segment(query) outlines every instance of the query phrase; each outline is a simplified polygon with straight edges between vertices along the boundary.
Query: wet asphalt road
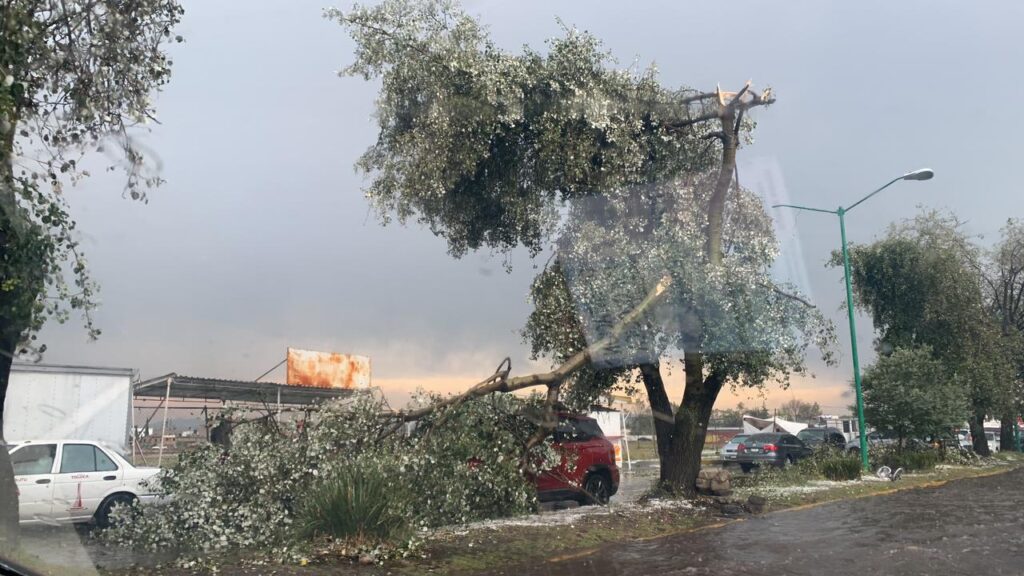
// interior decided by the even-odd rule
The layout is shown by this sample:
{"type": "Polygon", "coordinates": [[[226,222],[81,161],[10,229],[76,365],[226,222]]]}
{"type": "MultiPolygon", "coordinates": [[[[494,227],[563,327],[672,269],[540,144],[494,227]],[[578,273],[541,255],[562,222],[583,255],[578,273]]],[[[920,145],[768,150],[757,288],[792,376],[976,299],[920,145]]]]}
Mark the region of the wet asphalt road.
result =
{"type": "Polygon", "coordinates": [[[791,576],[912,575],[969,575],[973,576],[1024,575],[1024,468],[1008,473],[953,482],[944,486],[903,491],[894,494],[852,500],[752,517],[718,528],[653,540],[613,545],[584,557],[514,569],[509,573],[545,575],[682,575],[791,576]]]}

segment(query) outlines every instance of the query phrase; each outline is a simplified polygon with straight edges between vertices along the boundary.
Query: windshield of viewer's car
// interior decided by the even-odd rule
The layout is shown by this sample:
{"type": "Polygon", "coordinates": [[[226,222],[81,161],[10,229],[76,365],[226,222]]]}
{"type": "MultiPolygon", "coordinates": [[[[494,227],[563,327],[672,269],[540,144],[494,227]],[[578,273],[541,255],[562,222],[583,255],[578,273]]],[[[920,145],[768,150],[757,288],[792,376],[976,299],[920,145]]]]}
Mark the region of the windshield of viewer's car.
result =
{"type": "Polygon", "coordinates": [[[1019,574],[1024,495],[1024,196],[1016,168],[1024,135],[1023,2],[756,2],[393,0],[5,0],[0,3],[0,442],[19,442],[0,451],[0,557],[51,574],[497,574],[818,574],[1019,574]]]}

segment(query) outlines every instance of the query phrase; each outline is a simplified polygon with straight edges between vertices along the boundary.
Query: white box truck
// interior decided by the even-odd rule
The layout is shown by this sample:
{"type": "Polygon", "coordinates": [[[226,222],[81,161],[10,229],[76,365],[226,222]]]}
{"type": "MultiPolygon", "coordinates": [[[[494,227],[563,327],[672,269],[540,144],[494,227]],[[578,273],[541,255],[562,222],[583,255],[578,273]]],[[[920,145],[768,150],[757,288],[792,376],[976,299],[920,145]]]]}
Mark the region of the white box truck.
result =
{"type": "Polygon", "coordinates": [[[3,436],[8,442],[17,441],[51,439],[79,439],[103,442],[124,452],[128,443],[132,404],[132,383],[136,373],[133,369],[13,363],[3,415],[3,436]]]}

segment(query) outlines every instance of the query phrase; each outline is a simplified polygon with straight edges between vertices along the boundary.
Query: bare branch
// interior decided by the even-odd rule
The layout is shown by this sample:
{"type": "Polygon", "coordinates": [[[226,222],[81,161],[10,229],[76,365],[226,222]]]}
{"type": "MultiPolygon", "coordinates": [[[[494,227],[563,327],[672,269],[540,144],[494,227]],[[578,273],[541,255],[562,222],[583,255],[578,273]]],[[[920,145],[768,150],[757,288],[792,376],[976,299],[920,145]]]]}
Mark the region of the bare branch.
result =
{"type": "Polygon", "coordinates": [[[712,120],[720,119],[722,116],[722,111],[714,111],[716,112],[707,113],[697,117],[680,120],[673,122],[667,122],[662,125],[667,131],[677,131],[686,127],[712,120]]]}
{"type": "Polygon", "coordinates": [[[557,368],[549,372],[509,378],[510,362],[507,357],[491,376],[475,385],[463,393],[420,408],[400,411],[391,415],[403,421],[412,421],[420,419],[440,409],[461,404],[470,399],[497,392],[511,392],[531,387],[544,385],[550,388],[556,388],[570,376],[588,363],[591,359],[619,341],[623,333],[665,298],[671,284],[670,276],[665,276],[649,292],[643,300],[614,325],[606,336],[587,348],[576,353],[557,368]]]}
{"type": "Polygon", "coordinates": [[[776,286],[771,286],[772,290],[777,294],[786,298],[797,302],[809,308],[816,308],[813,304],[798,295],[786,292],[782,290],[776,286]]]}

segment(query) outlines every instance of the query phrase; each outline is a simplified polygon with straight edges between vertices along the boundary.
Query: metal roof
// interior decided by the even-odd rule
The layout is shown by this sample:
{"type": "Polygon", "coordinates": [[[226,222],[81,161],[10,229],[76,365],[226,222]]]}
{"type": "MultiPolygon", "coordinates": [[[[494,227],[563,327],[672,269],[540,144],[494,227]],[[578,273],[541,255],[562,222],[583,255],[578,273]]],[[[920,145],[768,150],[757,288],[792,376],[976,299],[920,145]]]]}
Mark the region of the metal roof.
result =
{"type": "Polygon", "coordinates": [[[297,405],[311,405],[331,399],[347,397],[359,392],[359,390],[335,388],[325,388],[289,385],[267,382],[242,381],[184,376],[172,373],[137,383],[133,386],[133,394],[137,397],[163,398],[167,393],[168,378],[171,382],[169,396],[173,398],[191,398],[214,399],[225,401],[276,404],[280,398],[280,404],[297,405]]]}
{"type": "Polygon", "coordinates": [[[69,365],[47,364],[16,361],[12,363],[11,371],[19,372],[52,373],[90,375],[104,375],[131,376],[135,373],[135,369],[127,368],[86,366],[69,365]]]}

